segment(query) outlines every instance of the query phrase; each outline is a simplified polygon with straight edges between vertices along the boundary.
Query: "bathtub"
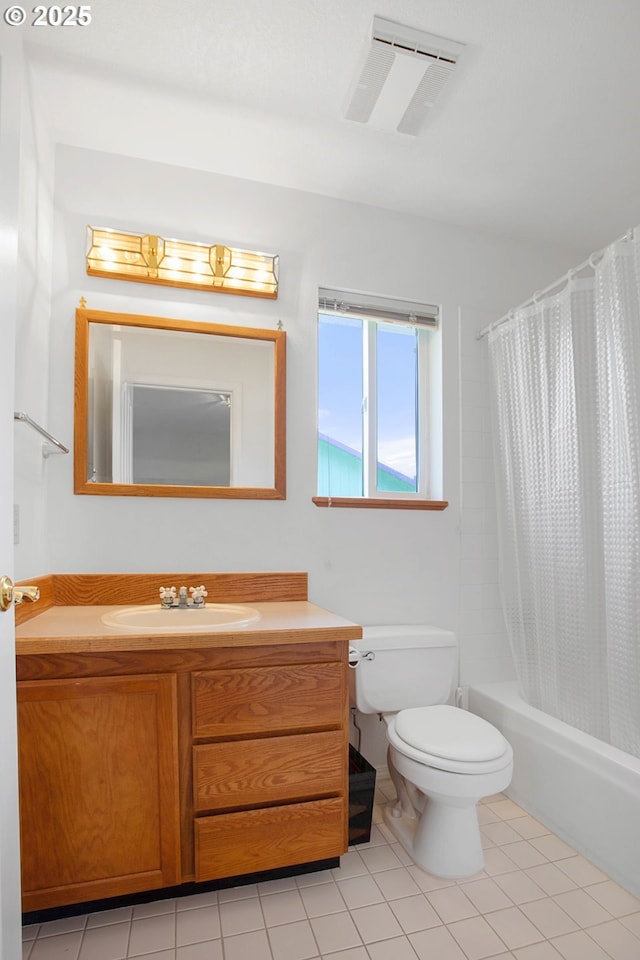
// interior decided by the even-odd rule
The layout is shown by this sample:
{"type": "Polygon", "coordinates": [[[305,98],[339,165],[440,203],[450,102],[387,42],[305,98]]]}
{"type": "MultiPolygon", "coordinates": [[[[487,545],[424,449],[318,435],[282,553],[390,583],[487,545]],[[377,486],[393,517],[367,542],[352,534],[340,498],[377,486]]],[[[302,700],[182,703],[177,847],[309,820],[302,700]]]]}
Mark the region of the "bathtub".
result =
{"type": "Polygon", "coordinates": [[[520,697],[517,681],[473,685],[468,690],[468,708],[495,725],[511,743],[514,751],[514,776],[507,795],[593,863],[636,896],[640,896],[640,760],[530,706],[520,697]]]}

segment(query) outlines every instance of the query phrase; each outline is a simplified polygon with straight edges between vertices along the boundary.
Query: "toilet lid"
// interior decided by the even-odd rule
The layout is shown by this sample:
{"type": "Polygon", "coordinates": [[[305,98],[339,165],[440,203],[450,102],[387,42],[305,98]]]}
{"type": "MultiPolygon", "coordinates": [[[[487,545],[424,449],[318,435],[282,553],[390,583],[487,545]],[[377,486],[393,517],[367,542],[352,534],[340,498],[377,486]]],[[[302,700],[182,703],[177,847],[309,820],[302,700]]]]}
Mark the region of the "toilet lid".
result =
{"type": "Polygon", "coordinates": [[[395,719],[395,729],[400,739],[415,749],[431,755],[456,761],[477,762],[493,760],[502,756],[507,748],[507,742],[499,731],[484,719],[463,709],[446,705],[428,706],[401,710],[395,719]]]}

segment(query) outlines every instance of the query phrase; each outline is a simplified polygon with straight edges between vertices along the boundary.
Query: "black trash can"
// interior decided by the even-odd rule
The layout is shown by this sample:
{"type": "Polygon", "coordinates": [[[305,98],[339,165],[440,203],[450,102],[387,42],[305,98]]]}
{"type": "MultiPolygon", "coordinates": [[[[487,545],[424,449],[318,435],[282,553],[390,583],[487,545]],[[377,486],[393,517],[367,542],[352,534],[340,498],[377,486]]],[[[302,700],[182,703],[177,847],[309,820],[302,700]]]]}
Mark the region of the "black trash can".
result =
{"type": "Polygon", "coordinates": [[[370,841],[374,800],[376,769],[350,744],[349,749],[349,844],[354,845],[370,841]]]}

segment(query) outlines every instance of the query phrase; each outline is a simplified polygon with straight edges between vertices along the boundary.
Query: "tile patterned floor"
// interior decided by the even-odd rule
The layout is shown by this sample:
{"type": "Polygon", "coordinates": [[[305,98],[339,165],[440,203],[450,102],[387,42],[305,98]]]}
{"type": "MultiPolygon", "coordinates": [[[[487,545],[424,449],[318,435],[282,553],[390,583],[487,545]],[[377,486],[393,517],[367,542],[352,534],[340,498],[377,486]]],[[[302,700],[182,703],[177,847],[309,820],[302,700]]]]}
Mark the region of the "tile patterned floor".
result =
{"type": "Polygon", "coordinates": [[[381,822],[381,805],[392,792],[391,781],[382,781],[378,786],[371,843],[355,847],[342,858],[340,868],[294,878],[97,913],[24,927],[23,960],[120,960],[143,957],[147,960],[487,960],[640,960],[640,902],[506,797],[500,795],[486,799],[478,808],[486,856],[485,869],[476,876],[457,882],[439,880],[417,869],[381,822]]]}

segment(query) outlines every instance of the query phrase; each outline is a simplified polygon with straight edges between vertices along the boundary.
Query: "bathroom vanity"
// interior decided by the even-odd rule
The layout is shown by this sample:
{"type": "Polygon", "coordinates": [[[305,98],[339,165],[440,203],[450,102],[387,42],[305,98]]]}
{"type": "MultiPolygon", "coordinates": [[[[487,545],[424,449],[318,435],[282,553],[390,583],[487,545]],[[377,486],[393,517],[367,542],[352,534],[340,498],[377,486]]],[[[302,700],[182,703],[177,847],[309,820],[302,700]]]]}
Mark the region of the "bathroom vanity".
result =
{"type": "Polygon", "coordinates": [[[18,724],[23,903],[25,912],[201,882],[226,880],[338,858],[348,847],[348,645],[361,636],[361,628],[308,602],[306,574],[182,574],[41,577],[41,604],[19,611],[17,638],[18,724]],[[250,623],[196,632],[140,633],[105,625],[101,617],[125,605],[157,602],[158,587],[167,583],[206,584],[210,602],[247,603],[261,616],[250,623]]]}

